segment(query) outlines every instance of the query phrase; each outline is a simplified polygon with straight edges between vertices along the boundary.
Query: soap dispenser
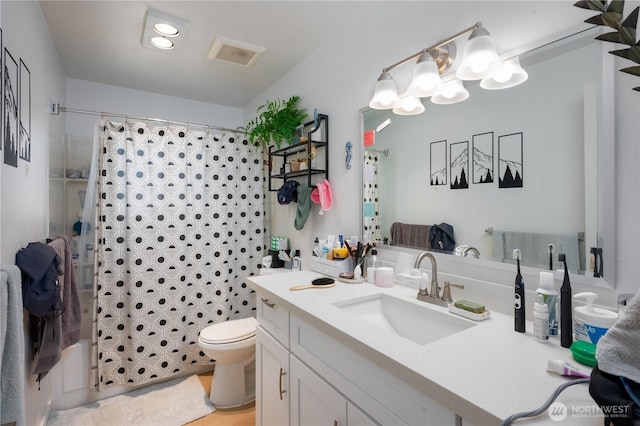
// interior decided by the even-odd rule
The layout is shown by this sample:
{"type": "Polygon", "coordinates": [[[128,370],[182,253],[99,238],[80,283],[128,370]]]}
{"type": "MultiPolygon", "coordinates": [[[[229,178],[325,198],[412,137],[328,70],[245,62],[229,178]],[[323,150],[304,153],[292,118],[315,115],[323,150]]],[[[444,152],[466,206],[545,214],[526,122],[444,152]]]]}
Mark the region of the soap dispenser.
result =
{"type": "Polygon", "coordinates": [[[565,254],[559,254],[558,260],[564,264],[564,276],[563,283],[560,290],[560,331],[561,347],[570,348],[573,341],[572,300],[572,294],[568,269],[565,254]]]}

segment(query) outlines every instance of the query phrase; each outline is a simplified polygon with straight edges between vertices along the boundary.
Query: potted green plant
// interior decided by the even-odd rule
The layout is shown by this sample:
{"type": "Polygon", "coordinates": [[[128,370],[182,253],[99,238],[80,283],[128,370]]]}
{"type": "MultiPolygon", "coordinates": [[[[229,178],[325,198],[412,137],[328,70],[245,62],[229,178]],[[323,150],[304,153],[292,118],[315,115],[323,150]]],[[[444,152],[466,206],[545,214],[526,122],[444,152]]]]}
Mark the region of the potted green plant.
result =
{"type": "Polygon", "coordinates": [[[290,144],[296,134],[297,129],[307,116],[305,109],[301,109],[298,105],[300,97],[295,95],[286,100],[269,101],[257,108],[257,116],[247,124],[246,131],[252,144],[265,147],[273,143],[279,149],[284,139],[290,144]]]}

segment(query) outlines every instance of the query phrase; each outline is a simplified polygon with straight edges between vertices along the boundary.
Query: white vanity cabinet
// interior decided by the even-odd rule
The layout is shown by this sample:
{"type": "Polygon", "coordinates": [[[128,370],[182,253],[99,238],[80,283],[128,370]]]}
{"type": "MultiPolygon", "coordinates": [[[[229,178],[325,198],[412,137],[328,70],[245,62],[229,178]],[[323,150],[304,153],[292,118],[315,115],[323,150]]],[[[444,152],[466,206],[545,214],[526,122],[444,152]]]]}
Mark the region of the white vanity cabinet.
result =
{"type": "Polygon", "coordinates": [[[348,344],[348,336],[341,336],[326,332],[317,327],[312,318],[302,318],[285,308],[278,299],[272,300],[257,292],[257,318],[259,325],[256,336],[257,354],[256,377],[256,421],[258,425],[291,425],[295,426],[322,425],[412,425],[416,424],[446,426],[456,424],[455,414],[399,379],[390,371],[366,358],[348,344]],[[288,415],[284,413],[287,405],[288,415]],[[288,328],[285,336],[285,324],[288,328]]]}
{"type": "Polygon", "coordinates": [[[291,425],[318,425],[339,426],[343,425],[354,426],[374,426],[380,424],[373,420],[314,372],[295,356],[291,356],[290,370],[291,374],[290,384],[291,388],[291,425]]]}
{"type": "Polygon", "coordinates": [[[347,425],[347,399],[306,366],[297,358],[297,357],[291,356],[291,376],[290,380],[291,388],[291,425],[325,425],[330,426],[347,425]]]}
{"type": "Polygon", "coordinates": [[[289,425],[289,351],[259,325],[256,330],[256,424],[261,425],[289,425]]]}
{"type": "Polygon", "coordinates": [[[289,312],[278,303],[268,299],[257,296],[257,320],[259,324],[256,330],[256,421],[257,425],[289,425],[289,420],[289,334],[289,312]]]}

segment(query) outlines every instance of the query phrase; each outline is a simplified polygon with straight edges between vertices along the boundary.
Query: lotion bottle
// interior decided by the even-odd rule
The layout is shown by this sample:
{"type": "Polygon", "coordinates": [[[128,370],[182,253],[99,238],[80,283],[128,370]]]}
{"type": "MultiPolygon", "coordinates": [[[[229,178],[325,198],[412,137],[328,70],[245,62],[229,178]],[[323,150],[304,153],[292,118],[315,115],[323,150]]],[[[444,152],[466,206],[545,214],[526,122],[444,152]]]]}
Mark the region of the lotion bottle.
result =
{"type": "Polygon", "coordinates": [[[544,272],[540,272],[540,282],[539,287],[536,291],[537,294],[543,296],[544,302],[547,306],[548,312],[549,332],[549,336],[556,336],[558,332],[557,305],[558,307],[558,293],[554,287],[554,275],[550,272],[542,271],[544,272]]]}
{"type": "Polygon", "coordinates": [[[534,319],[533,323],[534,335],[535,339],[540,342],[548,342],[549,336],[549,313],[548,308],[544,300],[543,294],[538,293],[536,302],[534,305],[534,319]]]}
{"type": "Polygon", "coordinates": [[[301,269],[301,260],[299,256],[299,253],[296,249],[294,252],[294,255],[292,259],[292,270],[300,271],[301,269]]]}
{"type": "Polygon", "coordinates": [[[514,327],[515,331],[523,333],[525,332],[526,325],[525,306],[525,290],[524,281],[520,271],[520,258],[521,254],[520,249],[513,249],[513,256],[517,262],[517,274],[515,280],[515,290],[514,313],[514,327]]]}

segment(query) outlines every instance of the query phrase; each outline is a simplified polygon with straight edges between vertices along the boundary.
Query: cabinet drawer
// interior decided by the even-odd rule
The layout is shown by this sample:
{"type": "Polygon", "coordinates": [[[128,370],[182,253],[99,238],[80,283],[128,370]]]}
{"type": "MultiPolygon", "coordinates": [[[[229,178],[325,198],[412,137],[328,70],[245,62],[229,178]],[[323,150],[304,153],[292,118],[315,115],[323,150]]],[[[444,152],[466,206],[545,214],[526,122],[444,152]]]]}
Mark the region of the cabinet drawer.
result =
{"type": "Polygon", "coordinates": [[[365,413],[380,424],[407,425],[427,424],[455,426],[456,417],[454,413],[396,377],[392,373],[371,362],[360,353],[354,351],[295,315],[291,315],[291,352],[343,394],[365,413]]]}
{"type": "Polygon", "coordinates": [[[289,347],[289,311],[276,301],[270,299],[264,295],[260,294],[257,294],[257,322],[281,344],[288,349],[289,347]]]}

